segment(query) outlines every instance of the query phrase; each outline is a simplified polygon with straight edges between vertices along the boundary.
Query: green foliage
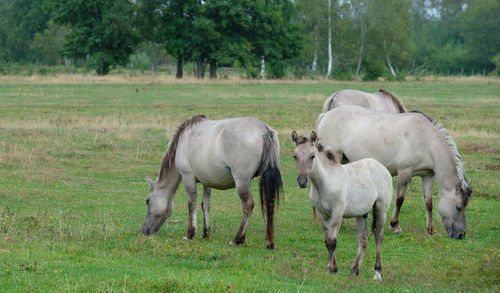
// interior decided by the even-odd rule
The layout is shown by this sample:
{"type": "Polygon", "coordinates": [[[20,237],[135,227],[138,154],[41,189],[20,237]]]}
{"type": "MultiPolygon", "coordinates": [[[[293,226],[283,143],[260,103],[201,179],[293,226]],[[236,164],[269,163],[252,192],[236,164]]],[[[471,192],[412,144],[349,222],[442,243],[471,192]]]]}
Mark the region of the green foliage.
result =
{"type": "Polygon", "coordinates": [[[474,0],[467,2],[468,6],[466,10],[461,11],[457,16],[457,20],[461,35],[464,39],[464,45],[467,52],[464,58],[469,68],[479,70],[484,69],[488,71],[492,70],[496,66],[491,59],[500,51],[500,1],[496,0],[474,0]]]}
{"type": "Polygon", "coordinates": [[[364,58],[363,63],[363,80],[368,81],[373,81],[378,79],[378,78],[383,76],[385,67],[383,61],[379,59],[364,58]]]}
{"type": "Polygon", "coordinates": [[[261,60],[265,60],[267,78],[282,78],[287,76],[308,77],[326,74],[328,61],[328,18],[331,17],[333,65],[332,78],[344,79],[355,72],[359,60],[369,59],[369,76],[379,74],[390,80],[403,78],[405,73],[469,74],[473,72],[492,72],[498,68],[493,59],[498,54],[500,46],[500,2],[496,0],[352,0],[348,1],[332,0],[331,15],[328,15],[328,0],[261,0],[257,1],[239,0],[119,0],[115,1],[85,0],[0,0],[0,62],[9,63],[49,65],[61,64],[64,58],[71,62],[96,69],[97,74],[105,74],[117,65],[126,66],[132,54],[146,53],[155,72],[171,58],[177,59],[178,75],[182,76],[182,69],[188,61],[198,76],[202,78],[208,64],[214,76],[216,67],[236,67],[250,78],[260,78],[261,60]],[[366,34],[363,41],[364,49],[360,57],[361,41],[361,27],[366,34]],[[391,76],[390,66],[397,76],[391,76]]]}
{"type": "Polygon", "coordinates": [[[53,21],[49,21],[46,28],[43,33],[37,32],[34,36],[33,41],[30,46],[30,48],[33,52],[39,62],[48,65],[57,65],[61,64],[62,60],[62,56],[64,40],[69,31],[66,27],[57,25],[53,21]]]}
{"type": "Polygon", "coordinates": [[[0,0],[0,61],[11,62],[32,62],[36,61],[36,57],[30,49],[30,45],[36,33],[42,33],[45,29],[50,16],[48,13],[41,9],[43,0],[0,0]]]}
{"type": "Polygon", "coordinates": [[[499,53],[493,57],[492,60],[492,61],[495,65],[496,71],[496,75],[499,76],[500,76],[500,53],[499,53]]]}
{"type": "Polygon", "coordinates": [[[111,66],[118,65],[125,65],[128,61],[129,56],[133,51],[139,39],[133,29],[131,18],[133,20],[133,6],[131,2],[127,0],[108,1],[100,0],[75,0],[67,1],[51,0],[50,3],[56,22],[70,26],[71,30],[67,37],[67,41],[65,45],[65,54],[72,58],[88,59],[90,65],[95,67],[97,75],[104,75],[108,73],[111,66]]]}

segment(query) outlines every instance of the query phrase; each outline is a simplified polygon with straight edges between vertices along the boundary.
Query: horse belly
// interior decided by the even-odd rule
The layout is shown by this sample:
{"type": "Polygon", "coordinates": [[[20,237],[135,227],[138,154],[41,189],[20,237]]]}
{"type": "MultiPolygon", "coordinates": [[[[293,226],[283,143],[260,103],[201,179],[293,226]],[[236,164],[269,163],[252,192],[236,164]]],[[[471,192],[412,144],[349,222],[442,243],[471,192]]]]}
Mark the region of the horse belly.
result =
{"type": "Polygon", "coordinates": [[[222,166],[215,166],[213,165],[209,168],[205,168],[197,170],[193,170],[195,174],[197,181],[208,187],[222,190],[226,189],[235,188],[235,183],[231,171],[228,167],[222,166]]]}
{"type": "Polygon", "coordinates": [[[358,216],[366,214],[370,211],[373,206],[375,202],[375,194],[368,195],[365,193],[363,197],[361,193],[360,196],[352,196],[347,199],[346,209],[345,209],[343,217],[349,218],[358,216]]]}

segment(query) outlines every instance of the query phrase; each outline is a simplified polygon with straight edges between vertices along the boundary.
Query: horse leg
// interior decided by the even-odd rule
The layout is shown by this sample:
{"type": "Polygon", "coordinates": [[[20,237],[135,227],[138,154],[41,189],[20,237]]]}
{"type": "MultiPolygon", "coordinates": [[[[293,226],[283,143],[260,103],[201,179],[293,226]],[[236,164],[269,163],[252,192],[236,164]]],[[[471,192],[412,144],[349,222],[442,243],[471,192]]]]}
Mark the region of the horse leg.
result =
{"type": "Polygon", "coordinates": [[[407,186],[410,181],[411,177],[412,176],[406,176],[403,174],[399,173],[398,175],[397,184],[397,193],[396,202],[394,207],[393,214],[391,219],[390,224],[393,229],[393,234],[397,234],[401,233],[401,229],[399,225],[399,213],[404,201],[404,197],[407,186]]]}
{"type": "Polygon", "coordinates": [[[424,192],[424,197],[426,212],[426,229],[428,234],[433,234],[434,229],[433,224],[432,212],[433,206],[432,197],[435,178],[434,176],[424,176],[423,178],[422,176],[424,192]]]}
{"type": "Polygon", "coordinates": [[[329,256],[326,271],[327,269],[327,273],[336,273],[338,270],[335,257],[335,251],[337,243],[338,233],[342,221],[341,217],[340,219],[336,219],[331,223],[327,234],[325,239],[325,243],[329,253],[329,256]]]}
{"type": "Polygon", "coordinates": [[[209,218],[210,204],[211,188],[204,186],[203,198],[202,203],[202,208],[204,215],[204,221],[203,238],[209,238],[210,231],[209,218]]]}
{"type": "Polygon", "coordinates": [[[188,229],[186,235],[183,239],[186,240],[192,240],[196,234],[197,220],[197,213],[196,190],[196,182],[193,176],[189,176],[183,175],[182,179],[184,183],[187,195],[188,201],[189,221],[188,225],[188,229]]]}
{"type": "Polygon", "coordinates": [[[242,212],[243,214],[241,224],[237,233],[234,239],[228,244],[232,246],[235,245],[242,245],[246,244],[245,237],[249,219],[252,213],[254,205],[254,202],[251,196],[250,189],[250,182],[246,181],[239,184],[236,181],[236,186],[238,194],[241,200],[242,206],[242,212]]]}
{"type": "Polygon", "coordinates": [[[366,219],[362,216],[358,216],[360,217],[355,217],[354,221],[358,232],[358,250],[354,265],[353,266],[351,272],[355,274],[356,276],[359,275],[360,266],[368,243],[368,239],[369,237],[367,228],[366,223],[366,219]]]}
{"type": "Polygon", "coordinates": [[[373,213],[372,232],[374,234],[376,245],[376,260],[374,269],[375,271],[374,279],[381,281],[381,273],[382,269],[381,262],[381,246],[383,239],[384,235],[383,233],[384,225],[386,218],[386,213],[381,206],[376,203],[373,209],[373,213]]]}

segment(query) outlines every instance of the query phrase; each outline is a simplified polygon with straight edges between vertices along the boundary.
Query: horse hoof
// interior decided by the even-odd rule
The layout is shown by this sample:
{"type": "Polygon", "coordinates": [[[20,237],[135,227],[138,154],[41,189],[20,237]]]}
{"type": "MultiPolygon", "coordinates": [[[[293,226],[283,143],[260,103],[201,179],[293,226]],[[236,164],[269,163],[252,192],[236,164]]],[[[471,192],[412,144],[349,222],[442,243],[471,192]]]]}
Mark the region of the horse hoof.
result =
{"type": "Polygon", "coordinates": [[[246,243],[246,241],[237,241],[233,240],[229,242],[229,246],[238,246],[245,245],[246,243]]]}
{"type": "Polygon", "coordinates": [[[185,236],[184,235],[183,240],[192,240],[192,238],[187,238],[189,237],[185,236]]]}
{"type": "Polygon", "coordinates": [[[379,271],[375,271],[374,280],[381,281],[382,281],[381,275],[379,271]]]}
{"type": "Polygon", "coordinates": [[[333,267],[327,266],[326,271],[327,273],[332,274],[332,273],[335,274],[337,273],[338,269],[337,267],[333,267]]]}
{"type": "Polygon", "coordinates": [[[393,234],[401,234],[402,232],[401,228],[399,226],[395,226],[397,227],[394,227],[393,234]]]}
{"type": "Polygon", "coordinates": [[[274,245],[274,241],[273,243],[269,244],[266,245],[266,248],[270,250],[275,250],[276,248],[275,243],[274,245]]]}

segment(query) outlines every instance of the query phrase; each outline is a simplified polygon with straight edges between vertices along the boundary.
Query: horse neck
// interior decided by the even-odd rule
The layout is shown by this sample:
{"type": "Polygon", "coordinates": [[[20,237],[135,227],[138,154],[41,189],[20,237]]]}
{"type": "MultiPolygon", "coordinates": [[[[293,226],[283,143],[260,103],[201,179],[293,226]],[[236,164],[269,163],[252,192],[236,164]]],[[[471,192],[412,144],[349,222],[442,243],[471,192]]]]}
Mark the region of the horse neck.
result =
{"type": "Polygon", "coordinates": [[[174,165],[167,170],[161,179],[158,176],[157,182],[159,189],[163,191],[166,195],[168,199],[168,200],[172,200],[179,185],[181,180],[181,174],[174,165]]]}
{"type": "Polygon", "coordinates": [[[333,183],[335,184],[339,179],[343,173],[342,165],[338,164],[333,166],[333,168],[326,168],[320,160],[316,158],[313,164],[312,171],[311,169],[310,176],[311,180],[317,188],[321,190],[328,187],[333,183]]]}
{"type": "Polygon", "coordinates": [[[447,145],[437,148],[433,154],[434,168],[434,172],[439,184],[441,190],[451,191],[455,189],[459,180],[457,172],[457,168],[452,154],[447,145]]]}

